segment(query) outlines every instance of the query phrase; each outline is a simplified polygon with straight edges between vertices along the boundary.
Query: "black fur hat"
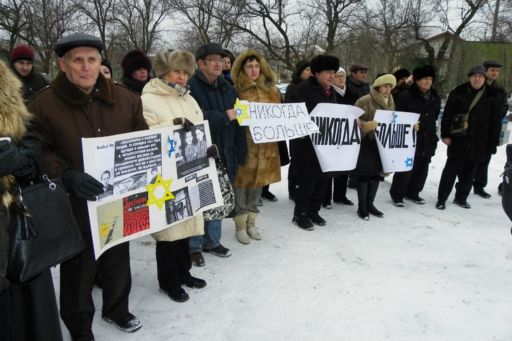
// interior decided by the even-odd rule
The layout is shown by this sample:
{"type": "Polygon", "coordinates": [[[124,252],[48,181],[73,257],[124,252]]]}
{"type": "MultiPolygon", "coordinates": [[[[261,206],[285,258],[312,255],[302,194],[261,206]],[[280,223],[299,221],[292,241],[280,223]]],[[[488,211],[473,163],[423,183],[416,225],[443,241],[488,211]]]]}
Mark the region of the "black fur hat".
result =
{"type": "Polygon", "coordinates": [[[139,50],[132,50],[127,53],[123,58],[122,63],[121,61],[121,66],[123,70],[123,76],[130,78],[132,73],[140,68],[144,68],[148,71],[148,75],[151,71],[152,67],[151,62],[144,52],[139,50]]]}
{"type": "Polygon", "coordinates": [[[413,78],[415,81],[426,77],[431,77],[435,80],[435,71],[433,67],[429,65],[426,65],[415,68],[413,71],[413,78]]]}
{"type": "Polygon", "coordinates": [[[311,70],[313,74],[321,72],[327,70],[331,70],[335,72],[337,72],[339,68],[339,60],[337,57],[328,55],[318,55],[311,60],[311,70]]]}

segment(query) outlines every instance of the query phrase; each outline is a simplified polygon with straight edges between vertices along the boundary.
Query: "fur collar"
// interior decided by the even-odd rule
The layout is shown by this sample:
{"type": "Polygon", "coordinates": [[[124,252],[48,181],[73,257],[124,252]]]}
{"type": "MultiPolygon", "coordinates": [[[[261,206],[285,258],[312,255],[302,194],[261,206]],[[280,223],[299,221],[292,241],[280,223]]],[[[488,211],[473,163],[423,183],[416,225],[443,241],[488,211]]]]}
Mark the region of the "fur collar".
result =
{"type": "Polygon", "coordinates": [[[254,50],[248,49],[237,57],[231,71],[231,77],[237,91],[244,91],[253,86],[255,86],[265,92],[271,92],[275,88],[277,79],[274,73],[271,69],[268,63],[261,54],[254,50]],[[256,82],[251,81],[243,70],[243,66],[242,63],[249,57],[254,57],[260,62],[260,75],[256,82]]]}
{"type": "Polygon", "coordinates": [[[68,80],[64,72],[59,72],[56,78],[50,83],[50,87],[54,90],[58,97],[71,106],[81,107],[86,105],[91,97],[99,100],[108,104],[114,104],[116,101],[116,97],[114,88],[115,86],[113,82],[104,78],[101,72],[98,78],[94,90],[88,95],[86,94],[68,80]]]}
{"type": "Polygon", "coordinates": [[[394,106],[394,102],[391,93],[388,97],[387,102],[386,100],[378,91],[372,88],[370,92],[370,95],[380,108],[384,110],[393,110],[394,106]]]}

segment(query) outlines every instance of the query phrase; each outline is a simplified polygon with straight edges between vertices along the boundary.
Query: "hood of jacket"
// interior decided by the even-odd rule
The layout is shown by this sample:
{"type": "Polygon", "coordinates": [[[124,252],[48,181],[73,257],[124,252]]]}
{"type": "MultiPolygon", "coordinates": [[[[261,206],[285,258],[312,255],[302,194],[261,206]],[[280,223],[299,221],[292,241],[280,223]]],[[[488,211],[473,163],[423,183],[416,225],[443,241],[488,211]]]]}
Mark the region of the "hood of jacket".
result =
{"type": "Polygon", "coordinates": [[[66,103],[72,106],[79,107],[85,106],[91,97],[93,97],[108,104],[114,104],[116,101],[116,93],[114,89],[114,83],[110,80],[108,80],[100,73],[93,90],[90,94],[87,94],[82,91],[75,85],[71,83],[63,72],[60,72],[50,84],[50,87],[54,90],[57,96],[66,103]]]}
{"type": "Polygon", "coordinates": [[[268,63],[263,56],[256,51],[251,49],[249,49],[237,56],[231,71],[231,75],[235,88],[239,91],[243,91],[253,86],[255,86],[264,91],[268,92],[272,91],[276,85],[277,77],[271,69],[268,63]],[[242,63],[249,57],[254,57],[260,62],[260,73],[259,77],[255,82],[250,79],[243,70],[243,66],[242,63]]]}

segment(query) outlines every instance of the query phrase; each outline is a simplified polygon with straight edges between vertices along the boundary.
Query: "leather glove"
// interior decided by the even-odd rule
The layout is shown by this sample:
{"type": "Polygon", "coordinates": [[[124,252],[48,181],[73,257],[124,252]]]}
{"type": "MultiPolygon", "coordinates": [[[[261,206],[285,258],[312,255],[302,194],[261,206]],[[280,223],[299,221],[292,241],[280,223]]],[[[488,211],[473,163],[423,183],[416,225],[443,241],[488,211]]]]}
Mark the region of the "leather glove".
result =
{"type": "Polygon", "coordinates": [[[90,175],[86,173],[81,172],[77,170],[70,169],[64,172],[63,172],[61,177],[66,188],[68,192],[76,196],[77,198],[92,201],[96,201],[98,195],[104,192],[103,184],[90,175]]]}
{"type": "Polygon", "coordinates": [[[420,129],[420,123],[418,122],[413,125],[415,126],[413,126],[415,131],[418,132],[420,129]]]}
{"type": "Polygon", "coordinates": [[[207,157],[211,157],[215,159],[218,159],[220,157],[219,154],[217,146],[214,144],[207,148],[207,154],[206,152],[207,157]]]}
{"type": "Polygon", "coordinates": [[[364,134],[368,134],[368,133],[373,131],[376,130],[376,129],[378,125],[377,121],[373,120],[371,121],[361,121],[361,128],[364,134]]]}
{"type": "Polygon", "coordinates": [[[176,125],[183,125],[184,130],[186,131],[190,131],[194,125],[191,121],[186,118],[182,117],[183,118],[176,118],[173,120],[173,124],[176,125]]]}
{"type": "Polygon", "coordinates": [[[30,165],[29,160],[26,156],[19,152],[17,145],[3,139],[0,143],[0,176],[9,175],[16,175],[17,171],[22,171],[30,165]]]}

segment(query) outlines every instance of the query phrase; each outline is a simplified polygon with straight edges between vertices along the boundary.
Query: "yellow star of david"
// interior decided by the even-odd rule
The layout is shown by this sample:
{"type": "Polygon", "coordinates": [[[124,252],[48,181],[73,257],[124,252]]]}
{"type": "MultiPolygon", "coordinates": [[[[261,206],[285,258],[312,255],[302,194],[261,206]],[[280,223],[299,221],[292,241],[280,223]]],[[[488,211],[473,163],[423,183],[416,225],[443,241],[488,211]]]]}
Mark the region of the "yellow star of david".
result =
{"type": "Polygon", "coordinates": [[[248,110],[249,103],[246,101],[240,101],[237,97],[234,107],[234,109],[236,113],[237,119],[240,125],[242,124],[245,119],[249,119],[250,118],[247,112],[248,110]]]}
{"type": "Polygon", "coordinates": [[[106,237],[108,235],[110,228],[108,223],[104,223],[101,225],[100,232],[103,237],[106,237]]]}
{"type": "Polygon", "coordinates": [[[151,205],[155,205],[161,210],[166,200],[172,200],[175,198],[170,189],[172,183],[172,179],[164,180],[159,173],[154,184],[147,184],[146,188],[148,192],[148,197],[147,206],[151,205]],[[160,198],[156,198],[155,191],[159,188],[163,188],[164,193],[160,198]]]}

